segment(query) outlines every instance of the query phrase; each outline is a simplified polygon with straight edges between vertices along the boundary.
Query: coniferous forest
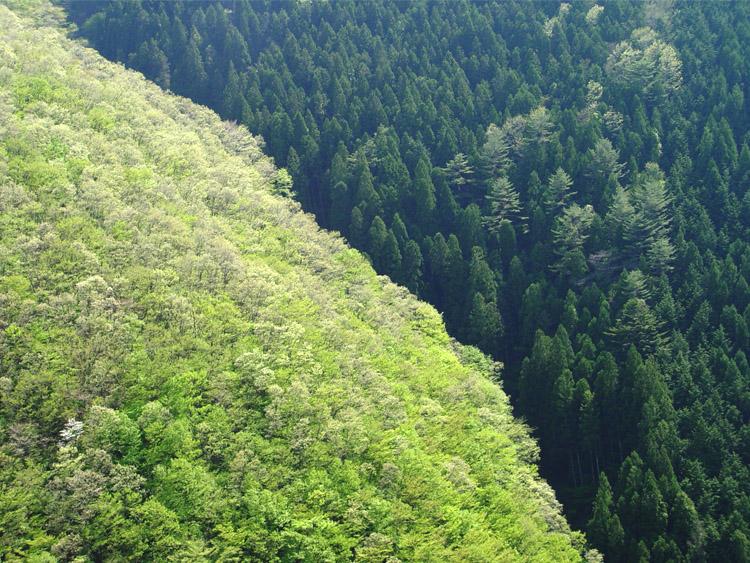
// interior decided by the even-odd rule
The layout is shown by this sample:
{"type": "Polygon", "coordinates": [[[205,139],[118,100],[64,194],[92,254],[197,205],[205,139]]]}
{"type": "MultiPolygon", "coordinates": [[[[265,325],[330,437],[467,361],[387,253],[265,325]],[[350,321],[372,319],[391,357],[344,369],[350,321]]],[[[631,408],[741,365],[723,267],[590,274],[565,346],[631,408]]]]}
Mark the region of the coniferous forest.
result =
{"type": "MultiPolygon", "coordinates": [[[[0,58],[0,437],[0,559],[45,554],[61,560],[176,559],[295,561],[559,561],[750,562],[750,2],[643,1],[387,0],[57,1],[57,8],[32,0],[41,9],[26,15],[7,14],[0,58]],[[221,118],[145,83],[81,47],[81,41],[168,91],[214,110],[221,118]],[[44,64],[21,64],[41,55],[24,33],[46,26],[44,64]],[[397,287],[375,276],[363,259],[314,225],[339,233],[397,287]],[[91,337],[105,326],[110,343],[91,337]]],[[[24,2],[4,0],[17,13],[24,2]]]]}

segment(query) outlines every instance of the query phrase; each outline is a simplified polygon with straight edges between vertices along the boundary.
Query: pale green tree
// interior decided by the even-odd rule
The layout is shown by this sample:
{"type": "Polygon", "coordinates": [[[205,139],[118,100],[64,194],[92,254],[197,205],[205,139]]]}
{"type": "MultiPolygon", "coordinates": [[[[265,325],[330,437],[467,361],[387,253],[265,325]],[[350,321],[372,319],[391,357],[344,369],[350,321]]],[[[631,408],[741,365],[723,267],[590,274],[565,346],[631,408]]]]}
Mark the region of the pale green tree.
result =
{"type": "Polygon", "coordinates": [[[527,218],[522,215],[522,207],[519,195],[508,178],[503,176],[493,181],[486,197],[489,208],[489,213],[484,220],[485,224],[490,231],[497,234],[501,229],[503,222],[520,223],[522,226],[527,218]]]}
{"type": "Polygon", "coordinates": [[[664,97],[678,90],[682,83],[682,65],[675,48],[661,40],[652,28],[642,27],[633,31],[629,40],[618,43],[613,50],[606,63],[605,70],[615,85],[627,89],[635,89],[652,100],[664,97]]]}

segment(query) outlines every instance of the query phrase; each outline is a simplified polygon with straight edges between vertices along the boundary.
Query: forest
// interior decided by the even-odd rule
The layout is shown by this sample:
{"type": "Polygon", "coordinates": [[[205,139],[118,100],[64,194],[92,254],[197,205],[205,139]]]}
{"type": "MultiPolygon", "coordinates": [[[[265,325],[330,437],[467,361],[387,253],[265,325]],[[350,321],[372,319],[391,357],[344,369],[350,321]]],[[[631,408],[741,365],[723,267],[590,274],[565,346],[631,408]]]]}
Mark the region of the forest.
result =
{"type": "Polygon", "coordinates": [[[667,0],[451,0],[226,0],[171,2],[156,0],[0,0],[0,561],[558,561],[669,562],[750,561],[750,70],[750,2],[667,0]]]}
{"type": "Polygon", "coordinates": [[[260,139],[208,109],[170,93],[70,38],[62,10],[43,0],[0,1],[0,560],[6,562],[306,562],[571,562],[602,559],[565,520],[551,487],[537,473],[538,447],[527,427],[513,418],[508,398],[498,383],[499,364],[448,336],[438,311],[381,275],[339,236],[322,230],[289,196],[290,176],[263,153],[260,139]]]}
{"type": "Polygon", "coordinates": [[[541,448],[541,470],[562,502],[567,519],[610,561],[750,561],[750,286],[750,147],[748,100],[750,84],[750,2],[695,2],[683,0],[539,2],[515,0],[482,2],[229,0],[220,2],[63,2],[80,35],[105,56],[139,71],[164,88],[208,106],[263,137],[267,153],[292,176],[291,195],[325,228],[340,231],[351,245],[366,253],[375,269],[437,307],[451,335],[504,363],[501,379],[516,412],[532,426],[541,448]]]}

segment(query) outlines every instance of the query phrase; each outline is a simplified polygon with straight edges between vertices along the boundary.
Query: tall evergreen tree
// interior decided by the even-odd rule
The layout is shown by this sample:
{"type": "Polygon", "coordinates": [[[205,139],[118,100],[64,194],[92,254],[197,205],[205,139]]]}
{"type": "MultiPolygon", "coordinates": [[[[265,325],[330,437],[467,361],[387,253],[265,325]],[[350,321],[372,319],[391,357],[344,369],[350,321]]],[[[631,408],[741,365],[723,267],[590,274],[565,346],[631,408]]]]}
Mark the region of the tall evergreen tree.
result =
{"type": "Polygon", "coordinates": [[[522,211],[521,203],[518,193],[513,187],[510,181],[505,177],[500,177],[492,182],[490,189],[486,197],[489,208],[489,215],[484,219],[488,229],[494,233],[498,233],[503,222],[507,221],[511,222],[518,221],[523,228],[523,221],[528,218],[521,215],[522,211]]]}

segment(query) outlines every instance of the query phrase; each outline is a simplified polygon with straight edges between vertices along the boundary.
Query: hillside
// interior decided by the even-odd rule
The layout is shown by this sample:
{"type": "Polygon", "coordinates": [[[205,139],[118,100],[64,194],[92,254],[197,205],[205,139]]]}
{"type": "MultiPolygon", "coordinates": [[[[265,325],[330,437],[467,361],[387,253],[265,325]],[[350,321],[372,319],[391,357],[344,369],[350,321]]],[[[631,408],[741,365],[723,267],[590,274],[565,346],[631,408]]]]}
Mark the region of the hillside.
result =
{"type": "Polygon", "coordinates": [[[204,104],[264,137],[268,154],[293,176],[293,196],[323,227],[339,230],[352,246],[367,254],[376,271],[391,277],[439,309],[450,335],[503,363],[503,384],[517,414],[529,422],[540,445],[540,472],[556,492],[570,526],[586,531],[587,538],[610,562],[750,561],[750,73],[750,2],[501,0],[470,1],[329,0],[60,1],[81,35],[103,55],[142,72],[160,86],[204,104]]]}
{"type": "Polygon", "coordinates": [[[27,7],[28,16],[0,7],[0,560],[60,560],[465,561],[572,561],[580,559],[583,538],[569,531],[550,488],[536,474],[537,448],[524,427],[512,418],[506,396],[494,380],[498,368],[484,356],[449,339],[438,312],[374,272],[366,260],[337,237],[323,231],[288,198],[289,177],[264,156],[259,140],[204,108],[174,96],[64,36],[58,12],[42,3],[27,7]]]}

